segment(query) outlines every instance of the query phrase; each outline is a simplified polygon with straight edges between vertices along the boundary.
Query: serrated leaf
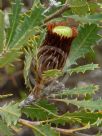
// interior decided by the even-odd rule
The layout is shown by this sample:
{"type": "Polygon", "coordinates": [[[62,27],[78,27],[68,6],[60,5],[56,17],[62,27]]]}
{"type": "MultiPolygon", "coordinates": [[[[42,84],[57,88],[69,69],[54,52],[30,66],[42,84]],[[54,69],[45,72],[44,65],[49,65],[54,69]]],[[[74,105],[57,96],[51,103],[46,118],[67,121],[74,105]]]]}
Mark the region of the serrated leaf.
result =
{"type": "Polygon", "coordinates": [[[25,82],[26,86],[30,88],[31,90],[33,85],[34,87],[36,80],[36,76],[34,78],[34,74],[36,75],[36,73],[35,74],[34,72],[36,72],[36,67],[38,65],[37,62],[38,58],[37,53],[38,55],[38,49],[40,45],[41,45],[43,40],[45,37],[45,30],[41,30],[40,34],[36,36],[37,35],[34,35],[30,37],[28,42],[28,46],[31,46],[29,47],[25,50],[25,55],[24,70],[24,74],[25,82]],[[34,66],[30,66],[32,65],[34,64],[34,66]],[[32,69],[34,70],[32,71],[31,68],[32,69]],[[35,69],[34,68],[35,65],[35,69]],[[33,71],[33,73],[32,75],[32,73],[33,71]]]}
{"type": "Polygon", "coordinates": [[[97,2],[88,2],[89,9],[91,13],[97,12],[97,11],[100,7],[99,3],[97,2]]]}
{"type": "Polygon", "coordinates": [[[8,94],[4,95],[0,95],[0,99],[2,99],[12,96],[14,94],[8,94]]]}
{"type": "Polygon", "coordinates": [[[90,122],[90,125],[94,125],[98,123],[99,118],[101,122],[99,123],[101,124],[98,124],[99,125],[102,124],[102,114],[101,113],[93,112],[75,112],[73,113],[66,113],[65,116],[70,116],[68,117],[77,118],[81,120],[79,121],[83,124],[86,124],[90,122]]]}
{"type": "Polygon", "coordinates": [[[10,43],[11,43],[16,31],[16,29],[19,23],[20,19],[21,5],[21,0],[14,0],[14,3],[12,3],[12,10],[10,11],[12,11],[10,15],[10,28],[8,34],[8,38],[7,45],[8,47],[10,43]]]}
{"type": "Polygon", "coordinates": [[[86,0],[68,0],[68,3],[72,11],[76,14],[80,15],[84,15],[90,10],[88,8],[88,4],[86,0]]]}
{"type": "Polygon", "coordinates": [[[71,75],[73,73],[81,73],[79,72],[84,73],[87,71],[92,70],[93,70],[97,68],[99,68],[98,64],[95,64],[91,63],[93,64],[88,64],[81,66],[80,66],[73,68],[68,69],[67,72],[68,73],[71,75]]]}
{"type": "Polygon", "coordinates": [[[52,116],[56,116],[57,111],[56,107],[52,104],[49,104],[49,103],[45,101],[42,101],[37,104],[39,105],[32,106],[28,106],[23,109],[22,108],[22,112],[26,115],[28,115],[26,116],[32,118],[30,119],[44,120],[51,117],[52,116]]]}
{"type": "Polygon", "coordinates": [[[29,78],[29,72],[32,60],[32,53],[30,49],[29,48],[27,52],[26,50],[25,56],[24,69],[24,75],[25,83],[27,87],[30,87],[29,78]]]}
{"type": "Polygon", "coordinates": [[[98,86],[94,85],[88,85],[90,86],[82,87],[77,87],[73,89],[68,89],[64,90],[61,92],[57,94],[52,94],[56,97],[57,96],[64,96],[77,95],[87,95],[85,94],[91,95],[95,93],[99,88],[98,86]]]}
{"type": "Polygon", "coordinates": [[[99,23],[102,19],[102,14],[100,13],[96,14],[88,15],[82,16],[76,15],[68,16],[68,18],[72,18],[79,22],[84,24],[91,23],[99,23]]]}
{"type": "Polygon", "coordinates": [[[76,99],[69,100],[65,99],[67,100],[62,100],[62,99],[60,100],[68,104],[70,103],[77,106],[78,108],[82,108],[87,109],[93,111],[98,110],[102,110],[102,100],[101,99],[97,100],[82,100],[80,101],[76,99]]]}
{"type": "Polygon", "coordinates": [[[5,32],[4,19],[4,15],[2,11],[0,9],[0,53],[3,49],[5,40],[5,33],[4,30],[5,32]]]}
{"type": "Polygon", "coordinates": [[[0,134],[3,134],[5,136],[13,136],[13,135],[10,128],[8,127],[7,126],[0,118],[0,134]]]}
{"type": "Polygon", "coordinates": [[[8,103],[10,104],[6,104],[2,107],[0,107],[0,115],[1,117],[7,124],[9,126],[13,124],[13,125],[17,125],[16,124],[18,120],[21,115],[20,108],[19,109],[18,104],[8,103]]]}
{"type": "Polygon", "coordinates": [[[96,41],[99,39],[99,35],[98,37],[97,33],[99,29],[96,24],[90,24],[92,25],[87,24],[85,25],[83,26],[85,27],[80,27],[80,29],[79,33],[77,37],[73,42],[71,48],[71,50],[67,59],[66,63],[64,67],[64,71],[66,71],[70,65],[71,66],[72,64],[76,64],[76,60],[82,57],[84,57],[85,53],[86,54],[92,50],[92,46],[94,46],[96,41]]]}
{"type": "Polygon", "coordinates": [[[50,70],[44,71],[43,76],[43,78],[56,78],[62,75],[62,74],[61,70],[56,69],[52,69],[50,70]]]}
{"type": "Polygon", "coordinates": [[[0,67],[4,67],[4,66],[9,64],[16,60],[17,60],[17,59],[22,53],[22,52],[16,49],[12,49],[10,50],[4,50],[0,55],[0,67]]]}
{"type": "Polygon", "coordinates": [[[58,132],[57,132],[53,129],[52,129],[50,125],[39,125],[41,126],[36,126],[36,130],[34,129],[33,128],[35,136],[60,136],[58,132]]]}
{"type": "Polygon", "coordinates": [[[12,41],[9,46],[10,48],[14,47],[21,48],[28,40],[31,36],[39,32],[39,27],[43,21],[42,21],[44,18],[42,14],[43,10],[43,8],[39,1],[40,0],[36,1],[35,0],[34,5],[31,10],[31,14],[30,16],[26,15],[24,18],[24,21],[18,26],[12,41]]]}

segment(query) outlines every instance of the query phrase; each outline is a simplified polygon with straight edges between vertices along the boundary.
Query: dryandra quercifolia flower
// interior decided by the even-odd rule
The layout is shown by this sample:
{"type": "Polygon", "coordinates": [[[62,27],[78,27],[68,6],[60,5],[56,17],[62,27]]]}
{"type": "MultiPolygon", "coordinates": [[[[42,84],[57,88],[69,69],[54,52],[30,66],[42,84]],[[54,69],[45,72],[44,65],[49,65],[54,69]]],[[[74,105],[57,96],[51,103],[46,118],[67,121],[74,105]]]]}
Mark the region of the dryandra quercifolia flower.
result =
{"type": "Polygon", "coordinates": [[[46,70],[55,69],[62,69],[65,63],[68,56],[73,39],[77,36],[77,32],[78,33],[76,28],[74,27],[69,27],[64,23],[59,22],[57,23],[52,23],[47,25],[47,33],[44,41],[42,45],[40,46],[38,55],[39,63],[39,70],[41,73],[46,70]]]}
{"type": "Polygon", "coordinates": [[[62,22],[57,22],[59,23],[51,23],[47,24],[47,32],[44,40],[42,44],[39,48],[38,55],[38,66],[36,67],[34,59],[33,60],[31,66],[29,77],[30,81],[33,87],[36,83],[40,84],[41,78],[42,73],[47,70],[54,69],[62,69],[65,63],[68,56],[73,39],[77,36],[78,33],[76,27],[68,27],[66,23],[62,22]]]}

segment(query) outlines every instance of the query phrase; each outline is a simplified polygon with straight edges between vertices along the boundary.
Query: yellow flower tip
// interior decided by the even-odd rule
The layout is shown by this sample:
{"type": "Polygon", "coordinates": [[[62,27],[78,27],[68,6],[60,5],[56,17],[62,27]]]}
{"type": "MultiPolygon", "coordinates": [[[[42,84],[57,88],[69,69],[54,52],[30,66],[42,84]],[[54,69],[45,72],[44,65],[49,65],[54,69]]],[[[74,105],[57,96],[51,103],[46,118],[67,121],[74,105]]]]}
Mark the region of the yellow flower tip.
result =
{"type": "Polygon", "coordinates": [[[54,27],[54,29],[52,31],[52,32],[57,34],[61,36],[69,38],[72,37],[73,33],[71,28],[66,26],[58,26],[54,27]]]}

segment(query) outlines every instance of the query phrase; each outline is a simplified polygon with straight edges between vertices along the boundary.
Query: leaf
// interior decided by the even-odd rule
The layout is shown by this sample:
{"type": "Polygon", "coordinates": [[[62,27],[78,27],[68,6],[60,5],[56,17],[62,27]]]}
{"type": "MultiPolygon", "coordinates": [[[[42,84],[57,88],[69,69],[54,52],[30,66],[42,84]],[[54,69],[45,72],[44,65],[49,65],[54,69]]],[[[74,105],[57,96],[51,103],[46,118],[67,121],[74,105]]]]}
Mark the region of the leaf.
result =
{"type": "Polygon", "coordinates": [[[80,15],[84,15],[89,11],[88,6],[88,4],[86,0],[68,0],[68,2],[69,6],[74,13],[80,15]]]}
{"type": "Polygon", "coordinates": [[[97,100],[82,100],[80,101],[76,99],[69,100],[65,99],[67,100],[62,100],[62,99],[60,100],[68,104],[70,103],[77,106],[78,108],[82,108],[87,109],[91,111],[92,111],[99,110],[97,111],[102,110],[102,100],[101,99],[97,100]]]}
{"type": "Polygon", "coordinates": [[[16,29],[19,23],[20,19],[21,5],[21,0],[14,0],[14,3],[12,3],[12,10],[10,11],[12,11],[10,15],[10,27],[9,31],[8,36],[7,46],[9,46],[10,42],[11,43],[16,31],[16,29]]]}
{"type": "Polygon", "coordinates": [[[57,94],[52,94],[56,97],[57,96],[66,96],[79,95],[86,95],[86,94],[90,95],[95,94],[95,92],[100,88],[98,86],[94,85],[88,85],[90,86],[82,87],[77,87],[73,89],[68,89],[64,90],[61,92],[57,94]]]}
{"type": "Polygon", "coordinates": [[[44,71],[43,76],[43,78],[56,78],[62,75],[62,74],[61,70],[56,69],[52,69],[50,70],[44,71]]]}
{"type": "Polygon", "coordinates": [[[79,33],[77,37],[73,42],[71,48],[71,50],[68,57],[65,65],[63,70],[66,71],[70,65],[71,66],[73,64],[77,64],[76,61],[78,59],[82,57],[84,57],[85,53],[86,54],[92,50],[92,46],[96,44],[94,43],[99,39],[99,35],[98,37],[97,33],[99,29],[97,26],[98,25],[93,24],[89,25],[90,24],[86,24],[86,25],[83,26],[85,27],[81,27],[79,33]]]}
{"type": "Polygon", "coordinates": [[[29,72],[32,60],[33,56],[32,58],[32,53],[30,49],[27,50],[29,51],[25,50],[25,56],[24,69],[24,75],[25,83],[27,87],[31,87],[29,80],[29,72]]]}
{"type": "Polygon", "coordinates": [[[58,132],[57,132],[53,129],[52,129],[50,125],[39,125],[41,126],[36,126],[36,130],[34,129],[33,128],[35,136],[60,136],[58,132]]]}
{"type": "Polygon", "coordinates": [[[43,8],[39,1],[40,0],[36,1],[35,0],[34,5],[31,10],[31,14],[30,16],[26,15],[24,18],[24,20],[17,28],[14,36],[12,40],[12,41],[9,46],[10,48],[15,47],[19,48],[23,47],[24,44],[27,43],[28,39],[33,35],[39,32],[39,27],[43,21],[44,18],[42,14],[43,10],[43,8]]]}
{"type": "Polygon", "coordinates": [[[42,101],[37,104],[39,105],[32,106],[28,106],[23,109],[22,108],[22,112],[26,115],[28,115],[26,116],[32,118],[30,119],[44,120],[52,116],[56,116],[57,111],[56,107],[52,104],[50,104],[46,101],[42,101]]]}
{"type": "MultiPolygon", "coordinates": [[[[38,52],[38,49],[42,42],[45,36],[45,32],[43,29],[40,33],[40,35],[36,36],[35,35],[30,37],[29,41],[28,42],[28,46],[29,46],[25,51],[25,55],[24,70],[24,74],[25,82],[26,86],[32,89],[31,84],[29,80],[30,76],[33,80],[34,77],[31,70],[30,69],[32,62],[32,58],[34,63],[35,60],[34,66],[35,65],[36,67],[37,64],[35,63],[39,62],[36,60],[38,60],[37,56],[38,52]]],[[[34,81],[33,84],[35,84],[34,81]]],[[[34,74],[34,71],[33,72],[34,74]]],[[[36,79],[36,76],[35,77],[36,79]]]]}
{"type": "Polygon", "coordinates": [[[0,134],[3,134],[5,136],[13,136],[13,135],[10,128],[8,127],[7,126],[0,118],[0,134]]]}
{"type": "Polygon", "coordinates": [[[0,95],[0,99],[2,99],[12,96],[14,94],[8,94],[4,95],[0,95]]]}
{"type": "Polygon", "coordinates": [[[9,64],[16,60],[17,60],[17,59],[21,54],[22,52],[15,48],[15,49],[8,50],[4,50],[0,55],[0,67],[4,67],[4,66],[9,64]]]}
{"type": "Polygon", "coordinates": [[[5,43],[5,33],[3,32],[5,32],[4,19],[4,15],[2,11],[0,9],[0,53],[2,51],[5,43]]]}
{"type": "Polygon", "coordinates": [[[94,124],[98,125],[102,124],[102,114],[101,113],[93,112],[75,112],[73,113],[66,113],[66,117],[67,116],[74,118],[76,118],[80,119],[80,121],[82,124],[86,124],[90,122],[91,125],[96,125],[94,124]],[[100,124],[96,124],[98,123],[98,120],[100,120],[100,124]]]}
{"type": "Polygon", "coordinates": [[[13,125],[17,125],[16,124],[18,120],[21,115],[20,110],[18,106],[18,104],[10,103],[8,104],[6,104],[2,107],[0,107],[0,115],[2,118],[7,124],[9,126],[13,124],[13,125]]]}
{"type": "Polygon", "coordinates": [[[93,70],[97,68],[99,68],[98,64],[95,64],[91,63],[93,64],[88,64],[81,66],[80,66],[73,68],[68,69],[67,72],[68,73],[71,75],[73,73],[81,73],[79,72],[84,73],[87,71],[92,70],[93,70]]]}
{"type": "Polygon", "coordinates": [[[91,13],[98,12],[98,10],[100,7],[99,3],[97,2],[88,2],[89,9],[91,13]]]}
{"type": "Polygon", "coordinates": [[[100,13],[96,14],[98,13],[90,15],[81,16],[77,15],[67,16],[68,18],[72,18],[79,22],[84,24],[91,23],[96,23],[96,24],[100,22],[102,19],[102,14],[100,13]]]}

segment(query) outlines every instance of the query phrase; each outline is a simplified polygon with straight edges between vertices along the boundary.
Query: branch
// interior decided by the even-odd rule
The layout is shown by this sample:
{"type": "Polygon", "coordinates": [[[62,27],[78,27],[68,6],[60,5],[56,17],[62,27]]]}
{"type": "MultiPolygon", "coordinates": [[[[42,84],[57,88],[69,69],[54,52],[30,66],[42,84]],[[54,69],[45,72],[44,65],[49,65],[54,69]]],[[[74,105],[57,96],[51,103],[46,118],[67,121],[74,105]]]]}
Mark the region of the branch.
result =
{"type": "MultiPolygon", "coordinates": [[[[72,129],[74,128],[70,129],[68,129],[56,128],[58,127],[54,128],[56,127],[50,127],[55,130],[56,130],[56,131],[61,133],[62,134],[66,135],[74,133],[74,132],[86,129],[89,129],[90,127],[90,125],[88,124],[85,126],[80,128],[76,128],[72,129]]],[[[35,122],[22,119],[19,119],[19,123],[32,129],[35,129],[36,131],[36,127],[34,127],[42,124],[42,121],[35,121],[35,122]]]]}
{"type": "Polygon", "coordinates": [[[47,22],[54,18],[56,18],[62,14],[64,12],[69,9],[70,9],[69,5],[68,5],[67,1],[66,1],[63,7],[62,7],[54,13],[47,17],[44,22],[46,23],[47,22]]]}

